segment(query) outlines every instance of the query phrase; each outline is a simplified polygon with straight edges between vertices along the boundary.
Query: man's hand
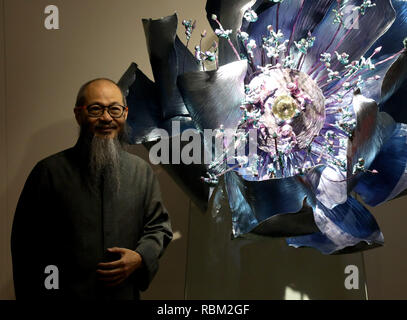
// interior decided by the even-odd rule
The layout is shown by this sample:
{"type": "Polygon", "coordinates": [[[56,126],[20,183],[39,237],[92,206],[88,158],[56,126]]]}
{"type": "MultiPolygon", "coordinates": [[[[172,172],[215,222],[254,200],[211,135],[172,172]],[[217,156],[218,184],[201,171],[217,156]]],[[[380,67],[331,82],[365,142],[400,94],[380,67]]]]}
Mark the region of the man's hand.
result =
{"type": "Polygon", "coordinates": [[[99,263],[97,271],[100,280],[104,282],[106,286],[110,287],[117,286],[130,276],[134,271],[142,266],[142,258],[140,254],[130,249],[114,247],[106,250],[113,253],[118,253],[121,255],[121,259],[111,262],[103,263],[99,263]]]}

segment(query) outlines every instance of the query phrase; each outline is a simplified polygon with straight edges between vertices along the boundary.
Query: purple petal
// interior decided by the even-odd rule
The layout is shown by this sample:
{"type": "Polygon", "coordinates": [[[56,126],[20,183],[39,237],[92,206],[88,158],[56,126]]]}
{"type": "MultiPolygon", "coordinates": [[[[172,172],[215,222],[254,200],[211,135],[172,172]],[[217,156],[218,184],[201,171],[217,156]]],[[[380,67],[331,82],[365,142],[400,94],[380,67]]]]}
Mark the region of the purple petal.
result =
{"type": "Polygon", "coordinates": [[[407,124],[398,124],[391,136],[389,136],[379,153],[371,165],[369,169],[378,171],[376,174],[368,173],[364,173],[354,190],[360,195],[365,203],[371,206],[375,206],[399,196],[403,191],[407,189],[407,124]]]}
{"type": "Polygon", "coordinates": [[[247,71],[247,60],[230,63],[214,71],[187,73],[180,76],[178,80],[178,85],[192,118],[200,130],[209,129],[218,129],[222,124],[226,128],[236,129],[241,116],[241,112],[240,108],[241,102],[244,97],[244,85],[243,80],[247,71]]]}
{"type": "Polygon", "coordinates": [[[369,51],[368,55],[372,54],[374,49],[378,47],[382,47],[381,55],[390,55],[397,52],[401,49],[403,45],[403,41],[406,37],[407,21],[407,3],[404,1],[393,0],[392,4],[396,12],[396,19],[387,32],[383,36],[379,38],[369,51]]]}
{"type": "Polygon", "coordinates": [[[354,252],[361,249],[368,249],[378,245],[382,245],[384,241],[383,236],[376,221],[369,211],[357,201],[350,196],[346,203],[337,206],[331,210],[318,203],[314,211],[315,221],[321,232],[310,235],[287,239],[288,244],[295,247],[307,246],[316,248],[325,254],[340,253],[345,249],[347,254],[349,251],[354,252]],[[368,244],[368,247],[360,245],[364,242],[368,244]]]}
{"type": "MultiPolygon", "coordinates": [[[[325,52],[330,52],[333,56],[335,51],[339,53],[347,52],[350,61],[358,61],[370,48],[376,41],[380,37],[385,33],[395,20],[396,15],[390,0],[386,0],[376,1],[376,6],[372,8],[367,9],[365,15],[353,15],[352,8],[360,4],[360,0],[350,0],[347,4],[348,12],[344,17],[345,25],[338,30],[339,25],[333,23],[335,16],[333,10],[338,8],[336,4],[332,5],[329,12],[325,17],[322,23],[319,24],[313,33],[316,38],[314,45],[308,52],[306,56],[304,65],[302,70],[306,72],[310,70],[320,59],[320,55],[325,52]]],[[[331,69],[338,71],[345,67],[338,62],[333,64],[331,69]]],[[[326,72],[320,72],[318,79],[326,72]]]]}
{"type": "Polygon", "coordinates": [[[254,65],[264,65],[266,61],[262,47],[262,37],[268,35],[267,26],[272,25],[275,30],[281,30],[287,40],[290,40],[289,47],[295,41],[305,37],[308,33],[313,31],[316,27],[323,19],[334,0],[310,1],[294,0],[286,0],[279,4],[272,5],[265,3],[260,4],[258,3],[253,7],[259,16],[256,22],[248,24],[243,22],[242,26],[242,30],[248,33],[251,39],[256,41],[257,47],[254,51],[254,65]]]}
{"type": "MultiPolygon", "coordinates": [[[[363,83],[358,85],[362,92],[362,94],[366,97],[374,100],[378,103],[380,103],[382,99],[382,85],[385,80],[387,74],[389,69],[394,62],[397,58],[397,56],[382,56],[378,59],[374,61],[375,65],[375,69],[371,70],[363,70],[355,75],[362,77],[363,83]]],[[[336,93],[341,90],[344,83],[350,80],[345,77],[339,81],[333,81],[331,85],[323,87],[323,92],[325,96],[330,96],[336,93]]],[[[349,94],[345,97],[347,101],[351,95],[349,94]]],[[[353,81],[357,80],[357,76],[354,76],[353,81]]]]}
{"type": "MultiPolygon", "coordinates": [[[[243,8],[251,1],[249,0],[208,0],[206,6],[207,18],[214,31],[219,28],[216,22],[212,20],[212,15],[215,14],[225,30],[230,29],[234,32],[230,37],[235,48],[239,48],[238,41],[236,37],[236,31],[241,28],[241,23],[244,12],[243,8]]],[[[236,56],[227,40],[223,38],[219,38],[219,65],[222,66],[237,60],[236,56]]]]}
{"type": "Polygon", "coordinates": [[[353,101],[353,108],[356,115],[356,126],[354,130],[353,135],[348,144],[348,150],[347,154],[348,162],[348,172],[347,176],[351,178],[348,182],[348,191],[352,190],[357,181],[358,175],[354,176],[352,175],[352,171],[359,158],[363,158],[365,162],[365,167],[368,168],[371,164],[381,148],[386,138],[393,132],[395,125],[394,120],[385,113],[379,113],[377,105],[375,101],[367,98],[356,91],[353,101]]]}
{"type": "Polygon", "coordinates": [[[390,68],[385,76],[381,90],[382,100],[381,110],[386,112],[390,114],[397,122],[407,123],[407,108],[405,108],[405,103],[407,76],[407,54],[405,51],[390,68]]]}
{"type": "Polygon", "coordinates": [[[338,205],[346,202],[348,193],[347,188],[346,173],[341,171],[338,169],[330,167],[325,167],[322,171],[322,173],[317,185],[316,186],[316,198],[325,206],[329,209],[331,209],[338,205]]]}
{"type": "Polygon", "coordinates": [[[256,39],[257,44],[261,44],[261,37],[267,34],[267,26],[272,25],[275,30],[280,29],[288,40],[291,38],[296,41],[306,36],[308,32],[312,32],[319,23],[321,22],[331,5],[336,0],[309,1],[294,0],[285,0],[280,5],[276,4],[270,7],[268,6],[259,6],[259,8],[255,10],[258,15],[258,21],[248,24],[241,30],[248,33],[252,39],[256,39]]]}
{"type": "Polygon", "coordinates": [[[236,237],[249,232],[269,236],[291,236],[311,233],[316,231],[316,227],[311,212],[311,208],[315,202],[315,198],[312,191],[301,177],[293,177],[282,179],[275,179],[255,182],[245,180],[234,172],[228,172],[225,176],[226,189],[228,194],[230,207],[232,212],[232,219],[234,235],[236,237]]]}

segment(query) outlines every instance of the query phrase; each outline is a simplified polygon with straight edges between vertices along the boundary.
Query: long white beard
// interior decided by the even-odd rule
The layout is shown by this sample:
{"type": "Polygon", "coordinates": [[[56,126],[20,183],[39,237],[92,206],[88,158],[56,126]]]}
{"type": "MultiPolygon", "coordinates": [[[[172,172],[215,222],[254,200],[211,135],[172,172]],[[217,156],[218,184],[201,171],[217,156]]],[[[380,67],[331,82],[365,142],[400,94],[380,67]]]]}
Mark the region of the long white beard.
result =
{"type": "Polygon", "coordinates": [[[105,138],[94,135],[91,141],[90,148],[90,160],[89,164],[91,177],[92,177],[97,186],[103,177],[104,185],[108,184],[111,191],[118,192],[120,188],[120,164],[119,149],[122,148],[118,139],[105,138]]]}

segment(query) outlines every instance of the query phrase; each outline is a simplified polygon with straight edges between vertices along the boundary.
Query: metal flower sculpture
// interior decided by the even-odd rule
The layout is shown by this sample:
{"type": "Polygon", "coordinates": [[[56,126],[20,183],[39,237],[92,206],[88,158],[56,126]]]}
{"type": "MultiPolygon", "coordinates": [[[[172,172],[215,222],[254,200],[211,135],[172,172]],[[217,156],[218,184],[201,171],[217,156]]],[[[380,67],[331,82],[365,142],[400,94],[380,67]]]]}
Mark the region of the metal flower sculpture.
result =
{"type": "MultiPolygon", "coordinates": [[[[248,1],[208,0],[206,8],[209,21],[219,39],[207,52],[198,44],[193,55],[176,36],[177,16],[143,21],[155,82],[150,81],[133,63],[119,82],[128,93],[129,117],[135,143],[143,143],[150,149],[158,139],[168,138],[172,146],[177,143],[188,144],[178,137],[189,128],[201,133],[210,128],[222,137],[227,131],[235,133],[223,140],[224,153],[219,154],[208,164],[182,164],[173,154],[167,167],[198,204],[206,203],[213,185],[220,184],[212,195],[213,206],[222,194],[227,195],[232,215],[232,229],[235,237],[247,234],[286,237],[289,245],[296,247],[313,247],[325,254],[355,252],[383,244],[383,236],[373,216],[355,197],[359,196],[367,205],[374,206],[402,195],[407,186],[407,109],[404,105],[407,92],[407,41],[403,40],[407,33],[407,2],[394,0],[268,0],[248,1]],[[215,70],[206,71],[210,61],[216,64],[215,70]],[[254,143],[254,148],[246,148],[249,143],[254,143]],[[242,153],[234,153],[243,145],[242,153]],[[256,141],[250,140],[254,131],[256,141]]],[[[183,20],[188,43],[196,22],[183,20]]],[[[207,148],[208,138],[203,136],[203,148],[207,148]]]]}

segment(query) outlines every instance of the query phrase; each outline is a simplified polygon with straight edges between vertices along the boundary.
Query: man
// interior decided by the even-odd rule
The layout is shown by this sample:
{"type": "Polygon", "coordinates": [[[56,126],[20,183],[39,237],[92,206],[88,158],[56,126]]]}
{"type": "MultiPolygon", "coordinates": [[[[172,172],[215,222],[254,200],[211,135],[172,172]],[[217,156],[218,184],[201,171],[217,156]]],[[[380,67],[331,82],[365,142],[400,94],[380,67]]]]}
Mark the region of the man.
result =
{"type": "Polygon", "coordinates": [[[80,135],[75,146],[40,161],[30,173],[18,202],[13,224],[11,242],[16,299],[22,298],[127,299],[139,299],[139,291],[147,288],[158,268],[158,260],[173,237],[168,214],[162,203],[158,183],[150,166],[140,158],[125,151],[123,147],[127,137],[126,121],[128,112],[124,96],[119,88],[112,80],[102,78],[90,81],[82,86],[79,91],[74,112],[80,128],[80,135]]]}

